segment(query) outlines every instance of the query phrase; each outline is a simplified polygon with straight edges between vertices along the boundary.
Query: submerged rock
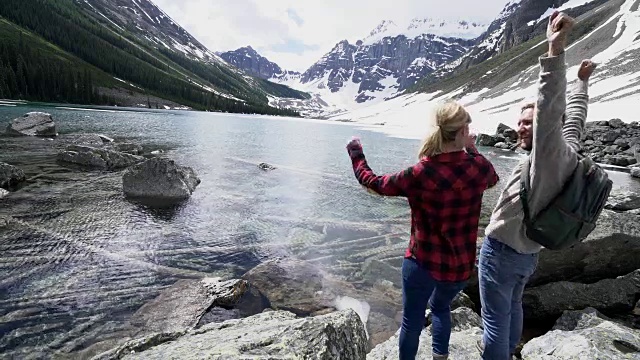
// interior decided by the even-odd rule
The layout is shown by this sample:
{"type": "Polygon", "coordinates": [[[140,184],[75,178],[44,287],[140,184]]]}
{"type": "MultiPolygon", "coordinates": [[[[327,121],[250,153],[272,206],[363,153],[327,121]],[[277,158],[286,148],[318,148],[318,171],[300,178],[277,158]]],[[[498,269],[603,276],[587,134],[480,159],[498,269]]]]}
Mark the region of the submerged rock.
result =
{"type": "Polygon", "coordinates": [[[8,135],[19,136],[57,136],[56,126],[50,114],[41,112],[30,112],[19,118],[13,119],[8,126],[6,131],[8,135]]]}
{"type": "Polygon", "coordinates": [[[125,168],[140,162],[144,160],[144,158],[128,154],[110,150],[86,146],[72,145],[67,147],[65,151],[58,152],[58,160],[64,162],[72,163],[84,166],[102,169],[115,170],[125,168]]]}
{"type": "Polygon", "coordinates": [[[529,341],[523,348],[522,355],[523,360],[566,359],[640,359],[640,331],[625,327],[608,319],[593,308],[588,308],[582,311],[566,311],[556,323],[553,330],[542,336],[529,341]]]}
{"type": "Polygon", "coordinates": [[[248,318],[226,321],[222,323],[207,325],[199,329],[186,332],[162,333],[131,341],[115,349],[94,357],[99,360],[122,359],[288,359],[338,359],[361,360],[366,358],[366,340],[364,327],[357,314],[352,309],[325,315],[301,319],[296,317],[293,313],[282,311],[269,311],[248,318]]]}
{"type": "Polygon", "coordinates": [[[24,172],[20,169],[12,165],[6,163],[0,162],[0,188],[4,188],[7,189],[11,187],[15,186],[22,182],[26,180],[26,176],[24,172]]]}
{"type": "Polygon", "coordinates": [[[146,334],[158,332],[166,333],[183,331],[196,327],[209,308],[216,307],[231,307],[238,303],[248,289],[248,283],[243,280],[223,280],[219,278],[206,278],[201,280],[180,280],[164,291],[152,301],[145,304],[132,316],[129,322],[133,329],[139,329],[138,334],[142,333],[146,334]]]}
{"type": "Polygon", "coordinates": [[[201,182],[192,168],[178,165],[171,159],[163,158],[151,158],[141,163],[131,167],[123,174],[123,188],[125,195],[135,198],[174,201],[181,201],[189,198],[195,189],[201,182]]]}
{"type": "MultiPolygon", "coordinates": [[[[482,321],[479,315],[469,308],[462,307],[452,311],[452,331],[450,341],[449,350],[450,358],[455,359],[480,359],[480,352],[477,347],[477,341],[481,339],[483,332],[481,328],[482,321]]],[[[399,359],[398,346],[400,329],[396,333],[392,338],[375,347],[367,356],[367,360],[395,360],[399,359]]],[[[432,344],[431,325],[421,332],[419,348],[416,359],[432,359],[432,344]]]]}
{"type": "Polygon", "coordinates": [[[525,317],[529,319],[550,319],[561,315],[566,310],[579,310],[589,307],[606,312],[615,312],[626,313],[633,308],[636,300],[640,294],[640,269],[627,275],[613,279],[607,279],[591,284],[585,284],[562,281],[525,290],[523,298],[525,317]]]}
{"type": "Polygon", "coordinates": [[[292,259],[274,259],[262,263],[242,276],[242,279],[246,280],[264,294],[273,308],[290,311],[300,316],[307,316],[313,313],[334,307],[334,297],[323,292],[323,272],[308,262],[292,259]]]}

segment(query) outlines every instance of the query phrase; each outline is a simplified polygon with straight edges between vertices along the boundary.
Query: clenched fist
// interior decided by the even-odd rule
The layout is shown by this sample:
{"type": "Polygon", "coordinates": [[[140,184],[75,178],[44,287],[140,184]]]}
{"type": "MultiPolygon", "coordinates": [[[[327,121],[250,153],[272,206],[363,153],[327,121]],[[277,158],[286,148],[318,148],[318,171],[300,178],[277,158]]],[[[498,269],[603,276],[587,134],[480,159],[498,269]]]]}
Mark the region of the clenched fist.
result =
{"type": "Polygon", "coordinates": [[[547,40],[549,44],[549,56],[559,56],[565,49],[569,33],[575,24],[575,20],[566,14],[561,12],[556,11],[550,16],[547,31],[547,40]]]}
{"type": "Polygon", "coordinates": [[[582,61],[580,67],[578,71],[578,78],[583,81],[587,81],[593,73],[597,65],[597,64],[588,59],[582,61]]]}

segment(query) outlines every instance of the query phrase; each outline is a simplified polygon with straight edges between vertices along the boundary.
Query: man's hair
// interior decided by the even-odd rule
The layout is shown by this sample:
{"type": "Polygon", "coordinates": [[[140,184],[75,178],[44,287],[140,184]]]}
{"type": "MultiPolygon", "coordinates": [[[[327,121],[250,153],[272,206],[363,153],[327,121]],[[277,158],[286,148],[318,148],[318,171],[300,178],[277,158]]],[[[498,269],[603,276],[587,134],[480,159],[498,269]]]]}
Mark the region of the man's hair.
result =
{"type": "Polygon", "coordinates": [[[530,101],[532,102],[527,102],[522,105],[521,108],[521,113],[528,109],[535,109],[535,102],[530,101]]]}

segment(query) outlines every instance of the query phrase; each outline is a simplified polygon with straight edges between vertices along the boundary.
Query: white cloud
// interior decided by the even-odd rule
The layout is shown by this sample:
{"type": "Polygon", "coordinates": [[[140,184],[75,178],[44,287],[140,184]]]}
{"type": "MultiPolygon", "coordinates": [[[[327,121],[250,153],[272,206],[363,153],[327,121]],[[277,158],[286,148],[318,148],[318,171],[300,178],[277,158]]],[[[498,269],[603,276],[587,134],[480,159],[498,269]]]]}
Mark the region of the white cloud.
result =
{"type": "Polygon", "coordinates": [[[152,0],[164,11],[212,51],[226,51],[250,45],[262,54],[286,69],[303,71],[327,52],[339,41],[345,39],[353,42],[364,37],[384,19],[404,21],[415,17],[426,18],[461,19],[489,23],[506,4],[507,0],[418,0],[333,0],[311,1],[280,0],[163,0],[152,0]]]}

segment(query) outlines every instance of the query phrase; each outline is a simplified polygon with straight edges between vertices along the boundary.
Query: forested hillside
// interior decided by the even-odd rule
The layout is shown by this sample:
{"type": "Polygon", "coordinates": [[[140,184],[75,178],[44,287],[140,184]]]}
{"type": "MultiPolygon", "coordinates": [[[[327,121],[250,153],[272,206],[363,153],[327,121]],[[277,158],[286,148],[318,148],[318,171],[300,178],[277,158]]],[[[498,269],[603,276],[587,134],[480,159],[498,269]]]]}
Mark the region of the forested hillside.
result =
{"type": "Polygon", "coordinates": [[[298,115],[291,111],[269,107],[267,95],[303,98],[306,94],[273,84],[263,87],[258,79],[247,80],[244,75],[229,68],[213,62],[199,62],[179,53],[166,50],[162,51],[140,40],[124,31],[116,31],[100,23],[75,2],[71,0],[1,0],[0,8],[0,97],[42,101],[68,102],[84,104],[112,105],[117,101],[102,94],[110,93],[101,89],[118,87],[125,91],[154,96],[197,109],[270,114],[298,115]]]}

